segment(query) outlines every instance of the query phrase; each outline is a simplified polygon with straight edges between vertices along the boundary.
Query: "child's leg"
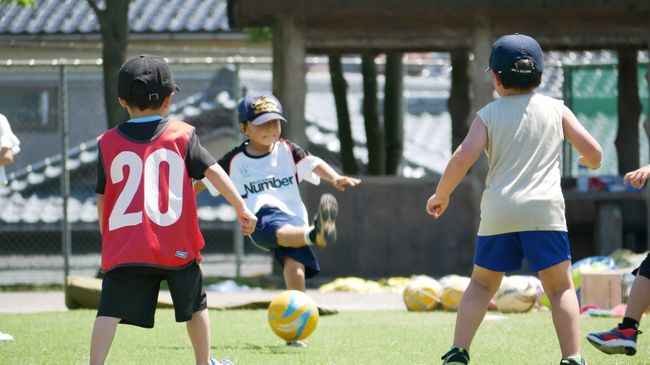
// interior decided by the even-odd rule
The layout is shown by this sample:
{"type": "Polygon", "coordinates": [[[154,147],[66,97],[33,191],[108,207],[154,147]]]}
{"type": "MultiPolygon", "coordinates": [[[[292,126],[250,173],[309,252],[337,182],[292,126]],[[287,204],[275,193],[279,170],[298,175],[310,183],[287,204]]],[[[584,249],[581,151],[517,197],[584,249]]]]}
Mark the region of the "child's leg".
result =
{"type": "Polygon", "coordinates": [[[486,313],[489,302],[494,296],[499,287],[504,273],[492,271],[482,267],[474,265],[470,283],[462,298],[458,312],[456,321],[454,337],[454,345],[468,349],[486,313]]]}
{"type": "Polygon", "coordinates": [[[629,317],[639,322],[643,314],[650,304],[650,279],[641,275],[637,275],[633,283],[626,309],[625,317],[629,317]]]}
{"type": "Polygon", "coordinates": [[[196,362],[197,365],[208,365],[210,360],[210,327],[208,311],[207,309],[202,309],[192,314],[192,319],[187,322],[186,326],[194,350],[196,362]]]}
{"type": "Polygon", "coordinates": [[[307,245],[306,235],[310,229],[309,227],[298,227],[288,224],[283,226],[277,230],[276,235],[277,242],[279,246],[290,247],[302,247],[307,245]]]}
{"type": "Polygon", "coordinates": [[[119,318],[103,316],[98,316],[95,321],[91,338],[90,359],[90,365],[100,365],[104,364],[106,358],[114,337],[118,323],[121,322],[119,318]]]}
{"type": "Polygon", "coordinates": [[[539,272],[540,278],[545,291],[550,300],[553,321],[563,357],[580,354],[580,342],[579,305],[572,279],[570,267],[570,261],[566,260],[549,268],[543,270],[539,272]]]}
{"type": "Polygon", "coordinates": [[[284,256],[284,265],[283,272],[286,288],[286,289],[291,290],[305,291],[305,267],[302,263],[298,262],[287,256],[284,256]]]}

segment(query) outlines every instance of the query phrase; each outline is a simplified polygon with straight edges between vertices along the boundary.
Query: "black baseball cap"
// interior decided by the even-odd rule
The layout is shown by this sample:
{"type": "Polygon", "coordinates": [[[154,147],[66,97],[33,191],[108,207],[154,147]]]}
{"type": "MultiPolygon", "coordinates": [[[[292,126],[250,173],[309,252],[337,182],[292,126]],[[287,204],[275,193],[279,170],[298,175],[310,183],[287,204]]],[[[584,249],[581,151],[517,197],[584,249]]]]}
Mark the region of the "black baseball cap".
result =
{"type": "Polygon", "coordinates": [[[520,73],[542,72],[544,68],[542,49],[537,41],[531,37],[523,34],[517,33],[503,36],[493,43],[490,56],[488,70],[493,70],[499,73],[509,72],[520,73]],[[514,68],[515,62],[521,59],[528,59],[532,61],[534,65],[534,70],[518,70],[514,68]]]}
{"type": "Polygon", "coordinates": [[[118,96],[128,102],[133,101],[152,101],[161,100],[175,90],[180,90],[175,83],[171,69],[165,60],[158,56],[147,54],[142,54],[127,59],[121,67],[118,76],[118,85],[117,90],[118,96]]]}
{"type": "Polygon", "coordinates": [[[251,92],[241,99],[238,106],[238,119],[241,124],[247,121],[254,125],[260,125],[270,121],[278,119],[286,122],[283,111],[283,108],[279,101],[275,96],[268,92],[251,92]]]}

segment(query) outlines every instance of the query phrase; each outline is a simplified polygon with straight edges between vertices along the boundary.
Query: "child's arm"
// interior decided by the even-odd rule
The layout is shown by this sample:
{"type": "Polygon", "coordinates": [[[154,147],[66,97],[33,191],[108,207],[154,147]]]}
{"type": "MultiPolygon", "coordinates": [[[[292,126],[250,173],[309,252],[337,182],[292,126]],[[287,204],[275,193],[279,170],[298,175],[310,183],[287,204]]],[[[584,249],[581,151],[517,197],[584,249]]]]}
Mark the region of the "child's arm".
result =
{"type": "Polygon", "coordinates": [[[453,154],[437,186],[435,194],[428,199],[426,206],[426,212],[437,219],[444,213],[449,203],[449,198],[451,194],[464,177],[469,169],[476,161],[480,156],[487,142],[487,128],[480,118],[476,116],[465,139],[453,154]]]}
{"type": "Polygon", "coordinates": [[[97,194],[97,201],[98,219],[99,223],[100,235],[102,234],[102,221],[103,223],[102,216],[104,200],[104,195],[102,194],[97,194]]]}
{"type": "Polygon", "coordinates": [[[13,152],[11,148],[7,147],[1,147],[0,150],[0,166],[4,166],[9,165],[13,163],[13,152]]]}
{"type": "Polygon", "coordinates": [[[602,150],[600,145],[582,125],[577,119],[571,110],[565,106],[562,118],[562,124],[564,136],[576,149],[581,155],[579,158],[578,163],[593,170],[598,169],[600,166],[602,158],[602,150]]]}
{"type": "Polygon", "coordinates": [[[638,188],[642,188],[645,184],[646,180],[650,177],[650,165],[645,166],[638,169],[627,173],[624,177],[624,184],[629,182],[633,187],[638,188]]]}
{"type": "Polygon", "coordinates": [[[205,176],[210,182],[225,198],[235,209],[243,232],[246,235],[250,234],[254,231],[257,221],[256,217],[247,207],[230,178],[219,164],[215,163],[206,169],[204,173],[205,176]]]}
{"type": "Polygon", "coordinates": [[[362,181],[359,179],[353,178],[346,176],[339,175],[330,165],[325,162],[321,160],[321,161],[313,170],[314,173],[323,179],[329,182],[337,189],[341,191],[345,191],[345,184],[353,187],[359,184],[362,181]]]}

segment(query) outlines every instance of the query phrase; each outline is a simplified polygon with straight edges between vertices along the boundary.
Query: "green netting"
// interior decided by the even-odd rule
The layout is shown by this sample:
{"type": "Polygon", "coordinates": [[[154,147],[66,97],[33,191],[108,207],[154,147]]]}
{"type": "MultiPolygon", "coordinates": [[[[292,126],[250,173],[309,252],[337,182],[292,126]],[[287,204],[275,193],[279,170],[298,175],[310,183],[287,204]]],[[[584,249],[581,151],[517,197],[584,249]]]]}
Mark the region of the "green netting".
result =
{"type": "MultiPolygon", "coordinates": [[[[614,142],[616,137],[618,123],[617,110],[617,77],[618,71],[616,65],[583,65],[564,67],[564,74],[565,83],[564,94],[565,101],[588,131],[600,142],[603,148],[603,161],[601,169],[594,173],[600,175],[618,175],[617,153],[614,142]]],[[[649,65],[639,65],[638,72],[639,95],[642,106],[642,114],[639,121],[640,149],[640,165],[648,164],[650,157],[647,137],[643,125],[648,113],[648,86],[645,77],[649,65]]],[[[577,160],[578,154],[574,150],[570,157],[572,176],[577,174],[577,160]]]]}

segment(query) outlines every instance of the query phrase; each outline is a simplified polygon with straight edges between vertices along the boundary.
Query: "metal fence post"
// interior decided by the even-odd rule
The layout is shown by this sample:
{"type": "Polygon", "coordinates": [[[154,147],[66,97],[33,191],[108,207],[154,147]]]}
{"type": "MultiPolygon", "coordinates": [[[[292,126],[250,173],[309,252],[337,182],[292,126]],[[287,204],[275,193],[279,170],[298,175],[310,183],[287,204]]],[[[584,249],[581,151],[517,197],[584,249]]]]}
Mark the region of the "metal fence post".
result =
{"type": "MultiPolygon", "coordinates": [[[[242,276],[241,268],[244,254],[244,238],[242,233],[239,228],[238,220],[236,220],[233,225],[233,241],[235,257],[235,262],[236,270],[235,274],[238,278],[242,276]]],[[[233,97],[237,103],[241,96],[239,92],[240,82],[239,84],[240,76],[240,63],[234,63],[234,70],[235,72],[233,92],[234,93],[233,97]]],[[[233,125],[236,131],[239,129],[239,123],[236,109],[233,115],[233,125]]]]}
{"type": "Polygon", "coordinates": [[[70,270],[69,265],[71,250],[71,245],[70,226],[68,216],[68,207],[70,192],[70,184],[68,166],[68,153],[69,145],[68,122],[67,83],[66,66],[61,64],[59,76],[60,83],[59,92],[59,123],[61,135],[62,163],[61,182],[62,204],[63,208],[62,223],[62,252],[64,260],[64,284],[70,270]]]}

